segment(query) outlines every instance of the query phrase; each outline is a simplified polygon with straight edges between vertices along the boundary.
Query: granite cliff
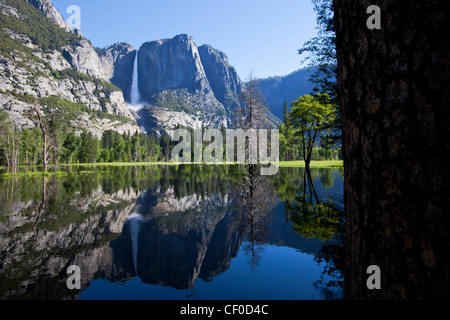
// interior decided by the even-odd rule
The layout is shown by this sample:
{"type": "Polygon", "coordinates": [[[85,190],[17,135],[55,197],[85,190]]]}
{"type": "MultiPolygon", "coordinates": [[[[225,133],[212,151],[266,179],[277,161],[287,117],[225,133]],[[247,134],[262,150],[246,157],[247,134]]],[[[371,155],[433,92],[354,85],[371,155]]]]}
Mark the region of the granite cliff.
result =
{"type": "Polygon", "coordinates": [[[239,77],[235,68],[229,64],[227,56],[222,52],[208,45],[203,45],[198,48],[201,60],[208,80],[217,100],[223,104],[229,115],[231,111],[239,106],[239,95],[244,85],[239,77]]]}
{"type": "Polygon", "coordinates": [[[137,52],[134,47],[126,43],[117,43],[106,49],[97,49],[97,51],[104,74],[107,79],[122,90],[124,97],[127,102],[130,102],[130,95],[132,80],[133,64],[137,52]]]}
{"type": "Polygon", "coordinates": [[[51,0],[26,0],[27,2],[35,7],[43,13],[49,20],[57,25],[66,31],[80,34],[78,30],[68,24],[63,18],[59,12],[53,5],[51,0]]]}
{"type": "Polygon", "coordinates": [[[118,43],[104,50],[98,50],[99,55],[108,79],[112,83],[122,89],[127,102],[132,102],[130,97],[133,72],[134,60],[138,54],[138,84],[143,103],[143,108],[137,111],[139,124],[147,131],[154,130],[163,130],[170,131],[178,124],[193,127],[202,123],[208,126],[219,127],[223,124],[227,126],[235,108],[240,104],[239,97],[243,84],[234,68],[229,63],[225,54],[207,45],[197,46],[191,36],[182,34],[169,39],[146,42],[138,50],[126,43],[118,43]]]}
{"type": "Polygon", "coordinates": [[[171,39],[166,39],[144,43],[139,50],[139,86],[141,95],[147,106],[142,112],[143,119],[154,118],[157,128],[166,129],[171,129],[179,123],[186,126],[194,127],[198,121],[213,127],[219,127],[223,124],[227,126],[227,111],[222,103],[218,101],[211,87],[201,60],[198,48],[195,44],[192,37],[185,35],[179,35],[171,39]]]}
{"type": "Polygon", "coordinates": [[[201,123],[206,126],[218,128],[229,125],[234,111],[240,104],[240,94],[245,85],[238,76],[236,69],[229,64],[227,56],[222,52],[208,45],[197,46],[191,36],[181,34],[169,39],[146,42],[138,49],[127,43],[117,43],[105,49],[95,48],[89,40],[82,37],[79,31],[68,25],[49,0],[0,0],[0,18],[2,27],[0,31],[0,110],[6,111],[19,129],[36,126],[33,116],[33,103],[39,102],[45,114],[50,114],[56,109],[61,110],[68,124],[78,133],[85,129],[100,137],[105,130],[134,133],[143,130],[147,132],[171,131],[177,124],[196,128],[201,123]],[[135,77],[142,101],[141,106],[131,106],[131,100],[133,77],[135,77]],[[137,72],[133,69],[137,58],[138,64],[137,72]]]}
{"type": "Polygon", "coordinates": [[[7,112],[18,130],[35,126],[33,107],[34,103],[39,103],[45,115],[49,115],[57,109],[68,126],[79,132],[84,129],[100,137],[105,130],[111,129],[121,133],[128,132],[132,133],[141,131],[127,105],[120,89],[110,83],[108,77],[97,53],[90,41],[84,38],[64,21],[59,13],[49,0],[24,1],[20,0],[1,0],[0,5],[0,110],[7,112]]]}

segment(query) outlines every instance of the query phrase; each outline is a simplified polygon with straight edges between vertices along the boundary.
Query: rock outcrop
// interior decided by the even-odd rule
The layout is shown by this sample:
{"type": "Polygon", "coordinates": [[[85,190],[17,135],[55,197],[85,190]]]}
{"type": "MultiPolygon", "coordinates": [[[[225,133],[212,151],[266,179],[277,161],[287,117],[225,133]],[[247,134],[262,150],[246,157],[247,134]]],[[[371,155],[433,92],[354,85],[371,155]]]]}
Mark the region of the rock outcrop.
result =
{"type": "Polygon", "coordinates": [[[129,102],[130,100],[130,95],[132,80],[132,76],[134,60],[137,53],[137,50],[132,46],[126,43],[117,43],[104,50],[97,50],[105,77],[113,84],[122,90],[125,100],[129,102]]]}
{"type": "Polygon", "coordinates": [[[210,90],[209,84],[206,77],[197,47],[193,41],[193,38],[186,35],[179,35],[171,39],[166,39],[144,43],[139,50],[139,61],[140,89],[143,99],[147,101],[151,101],[154,94],[170,89],[185,88],[188,92],[193,93],[198,90],[203,91],[210,90]]]}
{"type": "Polygon", "coordinates": [[[51,21],[63,29],[69,32],[80,32],[68,24],[63,18],[59,12],[53,5],[51,0],[28,0],[26,1],[35,7],[39,10],[51,21]]]}
{"type": "Polygon", "coordinates": [[[36,9],[27,4],[19,2],[8,5],[0,3],[0,14],[6,19],[0,34],[1,42],[8,43],[12,40],[19,40],[22,46],[16,42],[11,50],[0,52],[0,110],[7,112],[19,130],[36,126],[32,119],[33,105],[36,101],[41,105],[45,113],[51,113],[55,108],[61,111],[68,125],[78,133],[85,129],[100,137],[105,130],[111,129],[121,133],[129,132],[133,133],[141,131],[127,105],[119,88],[111,84],[108,72],[90,41],[78,36],[67,25],[51,2],[46,0],[29,1],[36,9]],[[39,24],[47,33],[40,34],[43,41],[37,40],[32,33],[23,34],[28,28],[17,29],[17,19],[29,26],[30,31],[39,24]],[[30,10],[40,10],[48,19],[41,19],[39,14],[30,14],[30,10]],[[54,26],[54,24],[72,33],[67,33],[54,26]],[[43,47],[38,46],[43,43],[48,45],[43,47]],[[47,46],[52,43],[52,50],[47,46]],[[52,30],[59,35],[51,34],[52,30]]]}
{"type": "MultiPolygon", "coordinates": [[[[181,112],[189,116],[191,123],[200,122],[212,127],[219,127],[227,123],[226,110],[223,104],[218,101],[211,87],[201,60],[198,48],[195,44],[192,37],[183,34],[170,39],[166,39],[144,43],[139,50],[139,87],[142,98],[149,105],[148,110],[156,107],[165,112],[181,112]]],[[[145,110],[141,116],[144,120],[152,117],[153,121],[147,120],[148,123],[157,123],[159,129],[173,129],[164,124],[157,113],[145,116],[145,110]]]]}
{"type": "Polygon", "coordinates": [[[133,133],[141,131],[171,132],[178,124],[191,127],[205,126],[219,128],[223,125],[228,126],[235,110],[240,104],[240,94],[244,86],[235,69],[229,63],[226,55],[208,45],[198,47],[194,42],[193,38],[185,34],[178,35],[171,39],[165,39],[144,43],[139,50],[126,43],[118,43],[106,49],[95,49],[90,41],[79,36],[77,30],[67,24],[50,0],[28,0],[27,11],[31,8],[30,4],[39,10],[47,17],[49,21],[31,21],[21,11],[20,5],[10,6],[0,3],[0,14],[34,24],[50,23],[70,32],[53,39],[51,34],[44,34],[46,47],[39,47],[33,34],[21,34],[20,30],[4,26],[0,35],[19,40],[24,46],[24,50],[10,50],[9,57],[0,55],[0,105],[21,128],[33,126],[33,122],[28,118],[31,107],[29,96],[38,99],[54,96],[71,103],[81,103],[95,113],[79,113],[74,120],[69,121],[77,130],[86,129],[99,136],[107,129],[133,133]],[[131,103],[131,90],[136,56],[138,60],[138,85],[143,104],[139,107],[130,107],[126,102],[131,103]],[[56,50],[47,50],[48,43],[58,43],[56,50]]]}
{"type": "Polygon", "coordinates": [[[62,50],[63,57],[67,60],[74,69],[79,72],[98,79],[109,80],[105,74],[101,63],[98,55],[91,43],[87,39],[82,39],[74,44],[63,47],[62,50]]]}
{"type": "Polygon", "coordinates": [[[237,73],[236,69],[229,64],[227,56],[222,52],[208,45],[201,45],[198,49],[206,76],[217,100],[222,103],[227,110],[228,114],[240,105],[239,98],[240,93],[243,88],[243,84],[237,73]]]}

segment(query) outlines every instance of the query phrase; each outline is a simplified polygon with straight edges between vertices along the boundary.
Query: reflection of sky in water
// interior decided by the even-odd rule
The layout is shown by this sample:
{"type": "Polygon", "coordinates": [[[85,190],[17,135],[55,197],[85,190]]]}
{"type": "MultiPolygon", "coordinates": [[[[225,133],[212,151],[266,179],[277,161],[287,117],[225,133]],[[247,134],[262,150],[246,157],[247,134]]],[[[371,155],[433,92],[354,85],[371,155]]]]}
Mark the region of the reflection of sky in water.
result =
{"type": "Polygon", "coordinates": [[[339,209],[344,210],[343,197],[343,169],[312,169],[312,173],[314,182],[314,186],[318,195],[319,199],[331,199],[337,205],[339,209]]]}
{"type": "MultiPolygon", "coordinates": [[[[242,177],[232,166],[225,174],[222,166],[212,173],[212,167],[158,167],[90,168],[85,172],[55,179],[49,178],[45,188],[42,179],[6,180],[0,182],[8,192],[0,193],[8,201],[1,212],[4,222],[0,222],[0,232],[4,236],[5,254],[0,261],[0,279],[4,282],[15,276],[30,279],[31,286],[55,279],[51,289],[65,288],[65,271],[57,269],[46,274],[48,254],[55,250],[57,259],[63,258],[64,264],[89,264],[90,268],[85,277],[78,299],[284,299],[322,299],[322,286],[316,287],[317,282],[331,280],[324,272],[326,268],[321,250],[329,242],[312,237],[307,239],[298,232],[298,220],[293,224],[285,209],[285,203],[278,200],[270,200],[273,207],[261,217],[261,235],[252,246],[248,225],[242,231],[238,221],[242,213],[232,207],[233,189],[242,177]],[[22,215],[21,205],[27,210],[39,210],[38,217],[22,215]],[[29,192],[20,192],[20,197],[10,199],[9,194],[17,196],[22,188],[29,192]],[[25,194],[35,202],[19,198],[25,194]],[[130,186],[140,184],[136,191],[130,186]],[[32,227],[23,230],[21,224],[32,227]],[[3,213],[15,211],[7,217],[3,213]]],[[[337,169],[320,170],[312,169],[315,190],[320,200],[329,199],[342,203],[343,191],[342,171],[337,169]]],[[[303,187],[303,169],[280,168],[280,175],[276,177],[281,191],[290,187],[291,197],[303,187]]],[[[15,292],[15,284],[11,280],[11,286],[0,293],[0,297],[11,292],[11,298],[20,297],[21,289],[15,292]]],[[[314,219],[303,225],[308,231],[316,227],[314,219]]],[[[271,190],[273,181],[267,179],[261,188],[271,190]]],[[[61,297],[71,296],[70,292],[62,292],[61,297]]]]}
{"type": "Polygon", "coordinates": [[[288,300],[302,300],[321,299],[319,291],[312,284],[320,278],[325,264],[314,261],[314,255],[300,252],[294,248],[263,245],[263,249],[261,253],[261,264],[253,272],[248,263],[248,258],[244,253],[243,248],[239,251],[238,256],[231,261],[230,268],[210,281],[198,280],[193,289],[182,290],[143,283],[138,277],[127,282],[119,284],[113,284],[106,280],[94,280],[88,289],[82,292],[79,297],[80,300],[99,299],[154,299],[169,300],[196,299],[203,300],[212,299],[219,300],[223,299],[288,300]]]}
{"type": "MultiPolygon", "coordinates": [[[[290,220],[286,220],[284,204],[280,202],[274,208],[267,223],[268,229],[263,242],[255,245],[257,263],[252,265],[252,252],[248,249],[252,245],[248,242],[242,242],[236,257],[231,257],[230,267],[218,274],[207,280],[202,277],[196,279],[193,288],[185,289],[176,289],[169,286],[161,286],[143,282],[139,275],[128,281],[114,284],[108,281],[99,279],[92,281],[89,287],[80,294],[79,299],[83,300],[96,299],[160,299],[164,300],[177,299],[237,299],[262,300],[266,299],[295,300],[308,300],[323,299],[320,290],[313,285],[318,281],[336,280],[323,273],[326,267],[324,262],[319,262],[315,259],[322,247],[328,242],[313,238],[305,238],[294,231],[290,220]]],[[[333,185],[325,189],[320,182],[320,176],[315,176],[314,183],[320,198],[331,199],[340,192],[342,198],[342,180],[337,171],[332,170],[333,185]]],[[[208,263],[204,261],[200,268],[209,269],[208,263]]],[[[131,237],[136,237],[133,231],[133,223],[130,227],[131,237]]],[[[136,214],[134,213],[130,222],[134,222],[136,214]]],[[[133,251],[133,258],[135,262],[137,253],[133,251]]],[[[146,266],[151,266],[152,262],[147,261],[146,266]]],[[[225,240],[218,244],[222,246],[225,240]]],[[[169,251],[174,248],[165,248],[169,251]]]]}

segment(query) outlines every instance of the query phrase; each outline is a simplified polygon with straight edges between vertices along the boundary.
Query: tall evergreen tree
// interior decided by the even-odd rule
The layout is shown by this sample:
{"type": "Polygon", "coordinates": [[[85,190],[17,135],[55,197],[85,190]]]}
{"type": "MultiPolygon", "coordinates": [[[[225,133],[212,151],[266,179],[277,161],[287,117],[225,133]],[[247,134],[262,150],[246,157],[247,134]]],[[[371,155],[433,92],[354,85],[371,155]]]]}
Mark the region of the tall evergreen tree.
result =
{"type": "Polygon", "coordinates": [[[333,102],[337,103],[337,95],[336,74],[337,70],[336,47],[336,36],[334,20],[334,15],[333,0],[312,0],[316,14],[318,33],[316,37],[314,37],[305,43],[302,48],[298,51],[300,55],[307,54],[303,61],[309,61],[309,66],[316,69],[310,80],[318,86],[313,91],[328,94],[333,102]]]}
{"type": "Polygon", "coordinates": [[[76,163],[78,154],[80,150],[82,142],[82,138],[75,136],[77,135],[73,132],[69,132],[66,136],[62,147],[62,155],[61,159],[64,163],[73,164],[71,163],[76,163]]]}
{"type": "Polygon", "coordinates": [[[81,145],[79,154],[80,162],[85,163],[93,163],[97,161],[99,154],[99,140],[89,131],[84,131],[81,135],[81,145]]]}
{"type": "Polygon", "coordinates": [[[288,124],[289,116],[289,112],[287,103],[285,100],[284,104],[283,115],[283,122],[286,126],[288,124]]]}
{"type": "Polygon", "coordinates": [[[113,149],[113,157],[114,161],[121,162],[127,161],[126,160],[127,156],[126,149],[125,140],[123,136],[119,135],[115,141],[113,149]]]}

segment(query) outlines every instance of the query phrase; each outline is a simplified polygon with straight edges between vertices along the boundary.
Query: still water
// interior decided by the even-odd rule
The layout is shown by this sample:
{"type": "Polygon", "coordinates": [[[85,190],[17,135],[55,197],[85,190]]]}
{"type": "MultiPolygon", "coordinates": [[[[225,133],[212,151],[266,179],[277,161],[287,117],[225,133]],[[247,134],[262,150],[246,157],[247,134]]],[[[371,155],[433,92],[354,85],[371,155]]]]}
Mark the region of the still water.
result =
{"type": "Polygon", "coordinates": [[[309,174],[302,168],[281,168],[276,176],[264,177],[249,174],[244,166],[222,166],[181,165],[173,166],[75,167],[58,169],[60,174],[44,177],[21,173],[17,176],[0,178],[0,299],[43,299],[47,300],[74,299],[175,299],[179,300],[210,299],[285,300],[342,299],[342,272],[345,241],[342,215],[343,207],[343,170],[338,168],[311,169],[309,174]],[[67,268],[72,265],[80,267],[80,289],[70,290],[67,286],[67,268]]]}

